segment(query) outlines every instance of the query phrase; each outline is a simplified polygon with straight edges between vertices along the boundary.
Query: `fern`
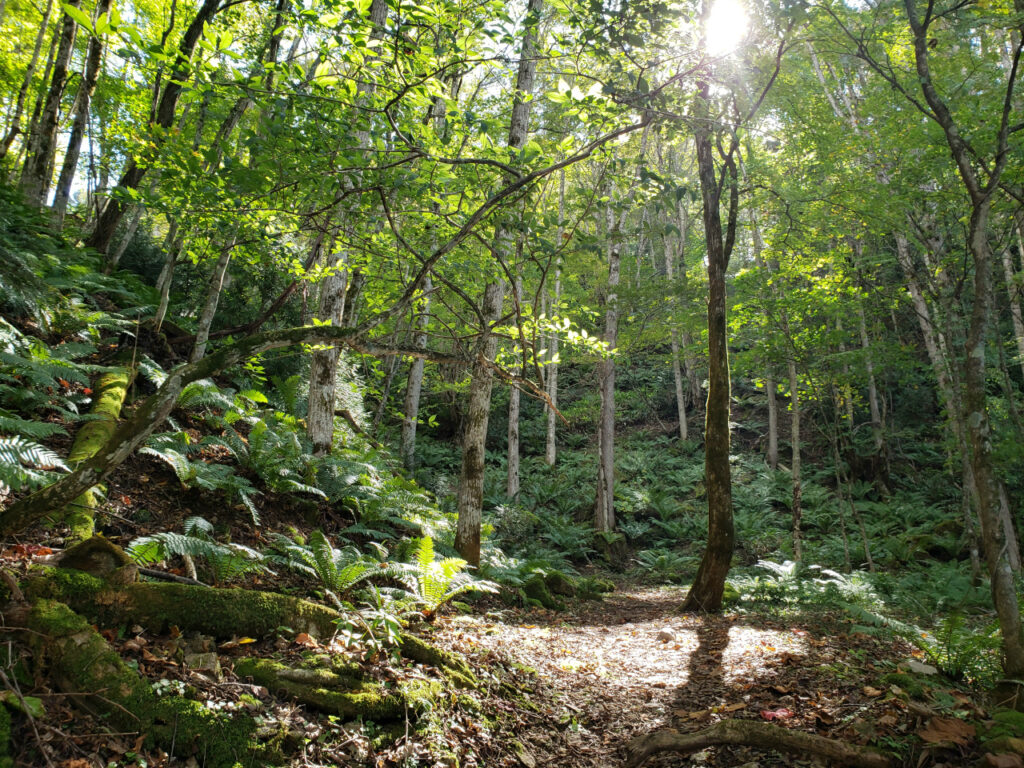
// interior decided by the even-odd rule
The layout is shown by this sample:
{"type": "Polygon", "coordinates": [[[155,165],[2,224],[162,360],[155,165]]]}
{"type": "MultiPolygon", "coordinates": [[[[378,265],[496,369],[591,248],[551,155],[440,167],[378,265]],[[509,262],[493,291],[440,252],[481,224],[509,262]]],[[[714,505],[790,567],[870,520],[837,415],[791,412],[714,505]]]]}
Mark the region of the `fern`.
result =
{"type": "Polygon", "coordinates": [[[38,488],[51,482],[53,478],[53,470],[69,471],[64,462],[52,450],[19,436],[0,437],[0,490],[12,490],[16,492],[25,489],[38,488]]]}
{"type": "Polygon", "coordinates": [[[195,410],[213,408],[228,410],[234,407],[234,401],[230,394],[223,391],[210,379],[201,379],[185,386],[179,396],[178,407],[187,410],[195,410]]]}
{"type": "Polygon", "coordinates": [[[468,564],[464,559],[452,557],[436,559],[432,537],[426,536],[416,540],[413,561],[399,565],[403,581],[420,607],[424,618],[431,620],[441,606],[458,596],[471,591],[488,592],[498,592],[498,586],[492,582],[479,579],[466,572],[468,564]]]}
{"type": "MultiPolygon", "coordinates": [[[[277,552],[270,556],[273,561],[318,579],[330,600],[339,607],[343,606],[341,598],[356,586],[372,577],[394,575],[394,569],[362,553],[354,545],[336,549],[323,532],[317,530],[310,535],[308,544],[302,544],[281,534],[277,535],[271,545],[277,552]]],[[[381,548],[380,553],[386,555],[386,551],[381,548]]]]}
{"type": "Polygon", "coordinates": [[[267,571],[263,555],[252,548],[233,543],[222,544],[213,539],[213,526],[202,517],[194,516],[185,521],[182,533],[162,532],[134,540],[126,551],[139,565],[150,565],[174,556],[194,558],[204,560],[215,585],[236,579],[248,573],[267,571]]]}

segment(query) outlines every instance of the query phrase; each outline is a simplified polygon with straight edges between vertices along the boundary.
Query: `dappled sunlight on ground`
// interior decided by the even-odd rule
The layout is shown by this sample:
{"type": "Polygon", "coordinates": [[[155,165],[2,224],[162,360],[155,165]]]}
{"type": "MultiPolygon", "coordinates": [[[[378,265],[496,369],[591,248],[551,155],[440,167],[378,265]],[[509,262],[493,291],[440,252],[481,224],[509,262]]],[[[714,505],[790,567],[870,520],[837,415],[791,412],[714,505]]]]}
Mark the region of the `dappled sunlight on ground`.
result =
{"type": "Polygon", "coordinates": [[[736,625],[730,628],[728,634],[729,641],[722,655],[723,679],[725,683],[744,682],[749,681],[752,670],[762,674],[766,668],[765,661],[770,660],[787,660],[805,656],[807,652],[807,644],[805,640],[791,631],[765,630],[749,626],[736,625]]]}

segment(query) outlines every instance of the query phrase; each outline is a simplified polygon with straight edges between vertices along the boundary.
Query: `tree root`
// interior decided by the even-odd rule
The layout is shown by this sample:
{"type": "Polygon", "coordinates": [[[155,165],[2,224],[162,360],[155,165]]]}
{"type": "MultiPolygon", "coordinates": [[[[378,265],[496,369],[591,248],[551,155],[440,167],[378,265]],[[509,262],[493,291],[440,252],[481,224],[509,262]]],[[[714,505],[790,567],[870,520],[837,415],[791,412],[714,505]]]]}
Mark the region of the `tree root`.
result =
{"type": "Polygon", "coordinates": [[[812,734],[749,720],[727,719],[698,732],[684,734],[674,730],[664,730],[637,737],[630,743],[624,768],[637,768],[654,754],[670,751],[688,754],[710,746],[723,745],[742,745],[800,754],[809,754],[824,758],[837,764],[863,768],[891,768],[893,764],[888,756],[871,748],[854,745],[812,734]]]}

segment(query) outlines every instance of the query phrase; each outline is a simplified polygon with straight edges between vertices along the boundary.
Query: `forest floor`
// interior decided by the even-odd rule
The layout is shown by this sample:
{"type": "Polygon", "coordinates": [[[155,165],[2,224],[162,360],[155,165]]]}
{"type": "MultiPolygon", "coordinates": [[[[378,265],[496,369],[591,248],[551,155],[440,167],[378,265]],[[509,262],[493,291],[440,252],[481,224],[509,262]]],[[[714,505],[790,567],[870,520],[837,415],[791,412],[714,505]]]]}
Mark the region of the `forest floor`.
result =
{"type": "MultiPolygon", "coordinates": [[[[678,588],[626,587],[599,602],[579,602],[567,613],[536,611],[518,615],[514,621],[466,616],[448,618],[435,632],[436,639],[471,656],[482,667],[490,660],[513,659],[536,673],[523,698],[533,709],[519,708],[514,735],[523,748],[495,765],[590,767],[621,765],[629,740],[660,728],[697,731],[723,718],[748,718],[811,731],[851,743],[881,745],[907,756],[911,744],[919,744],[917,714],[908,709],[905,692],[881,679],[918,654],[905,642],[849,633],[844,625],[826,615],[797,617],[787,622],[750,614],[699,616],[678,613],[685,592],[678,588]]],[[[734,766],[821,765],[812,758],[769,754],[741,747],[718,747],[691,756],[665,755],[648,761],[647,766],[734,766]]],[[[929,750],[919,765],[963,765],[969,752],[949,743],[929,750]]],[[[935,679],[951,707],[975,714],[972,700],[935,679]]]]}

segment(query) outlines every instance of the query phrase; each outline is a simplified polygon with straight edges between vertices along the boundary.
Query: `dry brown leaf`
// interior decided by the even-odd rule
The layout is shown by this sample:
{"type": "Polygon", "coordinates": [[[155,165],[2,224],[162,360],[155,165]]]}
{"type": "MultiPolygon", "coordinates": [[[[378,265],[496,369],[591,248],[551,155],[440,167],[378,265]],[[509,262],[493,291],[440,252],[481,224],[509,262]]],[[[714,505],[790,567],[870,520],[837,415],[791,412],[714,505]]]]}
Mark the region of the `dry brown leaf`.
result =
{"type": "Polygon", "coordinates": [[[985,753],[985,759],[986,763],[994,768],[1024,768],[1024,760],[1020,755],[1007,753],[998,755],[990,753],[985,753]]]}
{"type": "Polygon", "coordinates": [[[873,697],[877,697],[882,695],[883,691],[879,689],[875,688],[871,686],[864,686],[863,692],[866,696],[873,697]]]}
{"type": "Polygon", "coordinates": [[[301,645],[307,647],[314,647],[318,645],[317,641],[308,634],[304,632],[297,634],[293,642],[297,645],[301,645]]]}
{"type": "Polygon", "coordinates": [[[935,717],[930,720],[925,728],[920,729],[917,734],[921,739],[929,743],[951,743],[962,746],[966,744],[975,737],[975,727],[958,719],[935,717]]]}
{"type": "Polygon", "coordinates": [[[723,707],[722,710],[724,712],[732,712],[740,710],[746,708],[747,704],[743,702],[737,702],[739,703],[730,704],[723,707]]]}

